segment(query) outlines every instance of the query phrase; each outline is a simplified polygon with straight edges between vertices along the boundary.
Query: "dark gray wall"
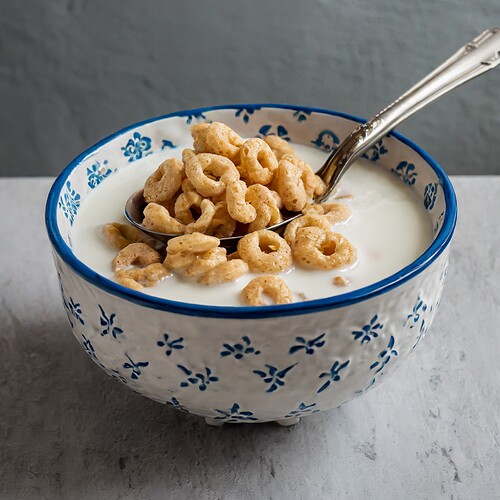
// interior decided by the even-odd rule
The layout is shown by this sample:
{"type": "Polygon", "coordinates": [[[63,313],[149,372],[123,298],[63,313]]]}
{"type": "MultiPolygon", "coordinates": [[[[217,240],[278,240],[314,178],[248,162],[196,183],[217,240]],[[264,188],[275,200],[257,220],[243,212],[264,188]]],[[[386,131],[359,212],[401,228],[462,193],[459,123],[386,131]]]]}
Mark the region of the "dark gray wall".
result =
{"type": "MultiPolygon", "coordinates": [[[[0,0],[0,175],[55,175],[78,153],[106,135],[132,122],[184,108],[235,102],[280,102],[327,107],[366,117],[382,108],[483,29],[500,24],[500,2],[496,0],[228,0],[49,0],[0,0]]],[[[462,87],[422,111],[398,129],[427,149],[449,173],[500,174],[500,69],[462,87]]]]}

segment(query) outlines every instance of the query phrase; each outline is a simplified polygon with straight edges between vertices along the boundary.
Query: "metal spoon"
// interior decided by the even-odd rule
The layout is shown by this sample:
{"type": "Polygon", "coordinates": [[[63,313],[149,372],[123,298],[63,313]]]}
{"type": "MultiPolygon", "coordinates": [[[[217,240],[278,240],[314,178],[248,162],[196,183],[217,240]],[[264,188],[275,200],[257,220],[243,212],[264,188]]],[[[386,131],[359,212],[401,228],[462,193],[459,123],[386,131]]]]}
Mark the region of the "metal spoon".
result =
{"type": "MultiPolygon", "coordinates": [[[[400,123],[431,102],[462,84],[496,67],[500,62],[500,28],[493,28],[485,31],[468,43],[418,83],[368,121],[358,126],[327,159],[317,173],[327,185],[326,191],[315,199],[315,203],[319,203],[328,197],[348,168],[373,145],[400,123]]],[[[164,242],[179,235],[162,233],[147,229],[142,224],[145,201],[141,189],[129,198],[125,206],[125,215],[129,222],[144,232],[164,242]]],[[[303,214],[290,212],[283,214],[283,222],[267,228],[273,230],[283,229],[289,222],[303,214]]],[[[243,235],[221,238],[221,247],[235,247],[238,241],[243,235]]]]}

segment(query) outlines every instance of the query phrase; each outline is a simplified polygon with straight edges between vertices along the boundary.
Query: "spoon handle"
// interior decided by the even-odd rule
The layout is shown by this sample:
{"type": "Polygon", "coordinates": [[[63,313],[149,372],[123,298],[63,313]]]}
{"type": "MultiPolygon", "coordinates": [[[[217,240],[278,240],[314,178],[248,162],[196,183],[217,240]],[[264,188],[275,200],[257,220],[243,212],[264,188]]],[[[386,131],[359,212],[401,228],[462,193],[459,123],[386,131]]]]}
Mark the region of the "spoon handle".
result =
{"type": "Polygon", "coordinates": [[[317,174],[321,176],[327,185],[327,190],[318,201],[325,199],[351,164],[372,146],[400,123],[431,102],[462,84],[497,66],[500,62],[500,28],[493,28],[485,31],[468,43],[423,79],[388,106],[374,116],[367,122],[357,127],[340,145],[329,157],[317,174]]]}

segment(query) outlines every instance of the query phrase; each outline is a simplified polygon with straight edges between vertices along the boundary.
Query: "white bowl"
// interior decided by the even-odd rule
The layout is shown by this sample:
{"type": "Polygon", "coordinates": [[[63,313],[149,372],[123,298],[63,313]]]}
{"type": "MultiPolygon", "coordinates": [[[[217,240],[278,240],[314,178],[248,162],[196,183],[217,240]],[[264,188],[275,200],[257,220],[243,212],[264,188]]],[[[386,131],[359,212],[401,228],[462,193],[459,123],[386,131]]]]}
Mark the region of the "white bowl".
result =
{"type": "Polygon", "coordinates": [[[362,120],[332,111],[284,105],[236,105],[190,110],[156,118],[128,127],[96,144],[72,161],[55,181],[47,200],[46,223],[53,249],[64,304],[73,333],[91,358],[110,375],[137,392],[164,404],[205,417],[208,423],[277,421],[285,425],[297,422],[299,417],[334,408],[379,384],[408,356],[428,330],[437,310],[446,274],[449,249],[457,218],[456,199],[450,181],[440,167],[420,148],[399,134],[393,133],[371,149],[366,156],[385,169],[392,170],[412,189],[431,217],[434,229],[433,242],[423,255],[397,273],[367,287],[333,297],[285,305],[257,307],[221,307],[198,305],[156,298],[123,287],[99,275],[76,258],[71,249],[72,224],[85,197],[113,171],[146,155],[189,142],[190,124],[207,120],[225,122],[243,136],[277,134],[284,138],[330,151],[362,120]]]}

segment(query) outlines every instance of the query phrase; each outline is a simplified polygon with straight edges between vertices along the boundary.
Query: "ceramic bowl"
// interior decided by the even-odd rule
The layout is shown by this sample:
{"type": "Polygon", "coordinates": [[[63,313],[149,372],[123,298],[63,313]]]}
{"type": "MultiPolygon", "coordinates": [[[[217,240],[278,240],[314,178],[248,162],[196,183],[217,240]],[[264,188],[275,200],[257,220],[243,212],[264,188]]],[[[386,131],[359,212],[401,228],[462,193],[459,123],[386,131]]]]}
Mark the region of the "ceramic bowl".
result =
{"type": "Polygon", "coordinates": [[[427,211],[433,223],[433,242],[423,255],[397,273],[367,287],[333,297],[285,305],[257,307],[220,307],[191,304],[156,298],[123,287],[97,274],[77,259],[72,251],[72,226],[81,204],[92,190],[116,170],[147,155],[190,143],[189,126],[200,121],[222,121],[246,137],[276,134],[284,139],[332,151],[361,120],[338,112],[287,105],[237,105],[191,110],[151,119],[128,127],[103,140],[83,153],[68,165],[54,183],[47,201],[46,222],[61,288],[63,303],[74,335],[91,359],[110,375],[140,394],[179,410],[202,416],[211,424],[276,421],[284,425],[296,423],[299,418],[336,407],[380,384],[404,361],[428,331],[436,314],[447,270],[449,247],[456,223],[457,207],[453,189],[445,173],[422,149],[397,133],[390,134],[370,149],[365,157],[391,172],[410,188],[427,211]]]}

